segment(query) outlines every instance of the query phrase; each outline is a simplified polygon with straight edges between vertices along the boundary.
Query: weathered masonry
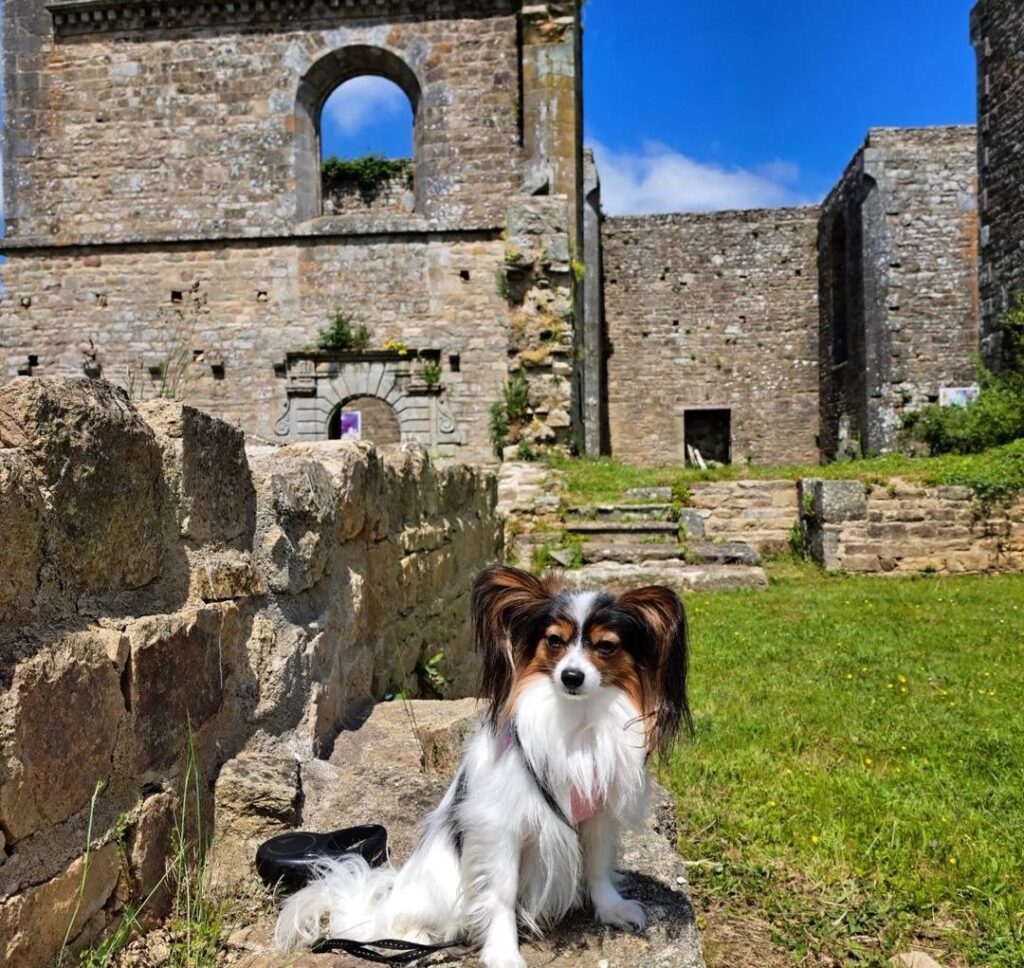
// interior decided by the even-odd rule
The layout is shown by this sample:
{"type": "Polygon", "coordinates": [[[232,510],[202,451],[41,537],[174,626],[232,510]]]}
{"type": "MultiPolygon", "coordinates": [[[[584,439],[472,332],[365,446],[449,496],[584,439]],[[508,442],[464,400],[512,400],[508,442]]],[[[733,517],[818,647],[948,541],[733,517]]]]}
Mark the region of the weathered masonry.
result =
{"type": "Polygon", "coordinates": [[[268,441],[323,438],[354,392],[393,408],[404,440],[419,441],[441,453],[488,456],[486,409],[498,396],[510,367],[526,366],[531,383],[532,429],[538,439],[568,441],[575,423],[571,389],[584,378],[573,370],[574,347],[572,259],[582,225],[578,16],[575,1],[525,5],[519,0],[297,0],[289,3],[240,0],[183,5],[162,0],[8,0],[3,4],[6,256],[0,305],[0,375],[100,375],[126,386],[135,398],[180,395],[268,441]],[[383,200],[327,197],[320,182],[319,109],[336,86],[361,75],[385,76],[405,92],[412,108],[414,157],[404,184],[382,186],[383,200]],[[375,385],[350,379],[349,361],[314,360],[317,378],[300,387],[293,364],[339,311],[369,330],[371,356],[400,342],[408,367],[375,385]],[[508,257],[509,208],[530,209],[545,204],[535,279],[543,279],[544,299],[520,291],[513,306],[495,282],[508,257]],[[547,353],[537,354],[534,336],[553,329],[550,317],[533,326],[538,309],[564,316],[547,353]],[[429,363],[431,394],[416,396],[416,384],[429,363]]]}
{"type": "Polygon", "coordinates": [[[978,345],[977,245],[975,127],[911,129],[872,129],[823,206],[818,254],[821,300],[820,360],[822,452],[829,459],[852,452],[883,452],[893,449],[904,411],[940,401],[943,388],[968,386],[975,380],[973,359],[978,345]]]}
{"type": "Polygon", "coordinates": [[[981,0],[971,14],[971,34],[978,61],[978,160],[980,176],[981,261],[982,345],[984,356],[992,365],[998,365],[1002,353],[997,326],[1000,315],[1024,290],[1024,7],[1016,0],[981,0]]]}
{"type": "Polygon", "coordinates": [[[3,5],[6,264],[0,268],[0,382],[18,375],[103,377],[124,386],[136,401],[164,395],[186,400],[268,442],[314,441],[357,434],[381,444],[416,441],[438,455],[490,459],[489,414],[513,371],[525,374],[530,396],[515,431],[531,444],[551,444],[643,462],[681,462],[690,446],[711,460],[774,464],[893,449],[903,413],[972,383],[979,315],[985,316],[984,350],[992,357],[996,319],[1024,278],[1021,43],[1024,20],[1016,3],[987,0],[975,10],[974,31],[982,68],[982,289],[978,291],[977,171],[974,128],[873,129],[822,207],[603,219],[597,166],[582,146],[581,31],[578,0],[219,0],[186,6],[166,0],[7,0],[3,5]],[[392,80],[410,101],[413,155],[369,191],[320,172],[320,110],[337,86],[366,74],[392,80]],[[363,346],[324,352],[317,335],[339,316],[367,332],[363,346]]]}
{"type": "Polygon", "coordinates": [[[686,442],[710,459],[742,463],[817,462],[818,409],[817,284],[815,250],[818,209],[809,208],[607,219],[603,232],[606,316],[608,333],[608,410],[612,454],[633,461],[683,461],[686,442]]]}

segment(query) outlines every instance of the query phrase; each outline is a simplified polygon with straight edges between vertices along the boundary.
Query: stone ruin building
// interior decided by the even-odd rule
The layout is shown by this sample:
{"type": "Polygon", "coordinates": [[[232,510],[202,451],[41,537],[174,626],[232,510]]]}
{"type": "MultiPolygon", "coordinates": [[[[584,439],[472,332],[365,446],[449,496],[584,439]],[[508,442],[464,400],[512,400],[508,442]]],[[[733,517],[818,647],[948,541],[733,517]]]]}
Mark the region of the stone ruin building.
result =
{"type": "Polygon", "coordinates": [[[981,264],[980,279],[983,353],[988,361],[997,366],[1001,356],[997,325],[999,316],[1024,289],[1024,115],[1024,8],[1014,0],[980,0],[971,15],[971,37],[978,59],[978,145],[981,264]]]}
{"type": "Polygon", "coordinates": [[[536,4],[513,0],[239,0],[183,5],[163,0],[6,0],[3,7],[6,237],[0,301],[0,380],[21,374],[102,376],[127,387],[134,398],[182,397],[269,443],[339,437],[351,410],[361,414],[363,436],[381,443],[416,440],[437,454],[490,459],[489,411],[512,372],[524,372],[529,386],[525,438],[640,462],[683,461],[689,444],[712,460],[780,464],[892,449],[903,412],[972,383],[981,318],[988,349],[995,319],[1024,275],[1020,202],[1020,12],[1013,0],[985,0],[973,14],[981,67],[981,293],[979,302],[976,136],[973,128],[873,129],[821,207],[605,219],[601,214],[599,174],[582,144],[581,29],[576,0],[536,4]],[[412,174],[366,193],[321,185],[319,111],[337,85],[364,74],[388,78],[407,94],[414,117],[412,174]],[[338,311],[369,330],[369,347],[340,353],[316,350],[317,335],[338,311]]]}

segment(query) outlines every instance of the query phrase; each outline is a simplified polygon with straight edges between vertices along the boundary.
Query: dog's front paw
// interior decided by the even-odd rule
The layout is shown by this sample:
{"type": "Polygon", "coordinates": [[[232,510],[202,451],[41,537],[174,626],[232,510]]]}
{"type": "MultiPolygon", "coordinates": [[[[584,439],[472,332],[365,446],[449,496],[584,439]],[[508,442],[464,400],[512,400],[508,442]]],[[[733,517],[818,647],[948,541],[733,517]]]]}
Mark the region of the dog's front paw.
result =
{"type": "Polygon", "coordinates": [[[526,968],[526,963],[517,950],[499,949],[485,949],[480,953],[480,961],[483,968],[526,968]]]}
{"type": "Polygon", "coordinates": [[[638,902],[620,898],[616,901],[596,906],[596,913],[598,920],[604,924],[626,929],[633,928],[640,931],[645,930],[647,923],[647,917],[643,906],[638,902]]]}

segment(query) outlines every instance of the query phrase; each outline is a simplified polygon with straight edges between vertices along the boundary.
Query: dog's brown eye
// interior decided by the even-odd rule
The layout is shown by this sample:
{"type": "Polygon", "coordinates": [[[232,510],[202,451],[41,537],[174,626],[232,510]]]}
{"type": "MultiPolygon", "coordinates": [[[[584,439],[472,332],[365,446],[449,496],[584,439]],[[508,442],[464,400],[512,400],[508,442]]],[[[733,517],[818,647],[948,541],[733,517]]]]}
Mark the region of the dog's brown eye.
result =
{"type": "Polygon", "coordinates": [[[566,643],[558,634],[552,634],[547,636],[547,641],[550,648],[556,649],[560,649],[564,647],[566,643]]]}
{"type": "Polygon", "coordinates": [[[619,647],[618,643],[607,640],[602,640],[595,645],[595,649],[598,654],[604,656],[609,656],[615,653],[619,647]]]}

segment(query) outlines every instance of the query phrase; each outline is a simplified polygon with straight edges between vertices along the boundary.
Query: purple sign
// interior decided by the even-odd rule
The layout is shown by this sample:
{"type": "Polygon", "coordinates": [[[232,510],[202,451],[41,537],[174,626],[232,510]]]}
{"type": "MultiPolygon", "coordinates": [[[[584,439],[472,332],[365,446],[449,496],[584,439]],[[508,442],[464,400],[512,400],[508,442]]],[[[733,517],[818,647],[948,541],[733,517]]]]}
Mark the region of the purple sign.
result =
{"type": "Polygon", "coordinates": [[[341,440],[346,441],[354,441],[361,440],[362,436],[361,429],[361,411],[350,411],[341,413],[341,440]]]}

